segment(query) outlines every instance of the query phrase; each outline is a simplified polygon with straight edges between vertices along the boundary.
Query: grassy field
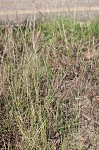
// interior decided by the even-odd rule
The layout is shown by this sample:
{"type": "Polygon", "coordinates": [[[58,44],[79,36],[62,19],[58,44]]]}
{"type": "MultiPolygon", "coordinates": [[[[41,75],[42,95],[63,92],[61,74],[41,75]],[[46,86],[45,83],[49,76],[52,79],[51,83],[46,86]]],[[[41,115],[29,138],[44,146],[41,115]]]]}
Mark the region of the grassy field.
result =
{"type": "Polygon", "coordinates": [[[7,25],[0,27],[0,110],[1,119],[0,124],[0,149],[3,150],[99,150],[99,18],[92,21],[79,22],[64,18],[56,18],[44,21],[38,20],[31,26],[30,24],[19,26],[11,26],[7,25]]]}

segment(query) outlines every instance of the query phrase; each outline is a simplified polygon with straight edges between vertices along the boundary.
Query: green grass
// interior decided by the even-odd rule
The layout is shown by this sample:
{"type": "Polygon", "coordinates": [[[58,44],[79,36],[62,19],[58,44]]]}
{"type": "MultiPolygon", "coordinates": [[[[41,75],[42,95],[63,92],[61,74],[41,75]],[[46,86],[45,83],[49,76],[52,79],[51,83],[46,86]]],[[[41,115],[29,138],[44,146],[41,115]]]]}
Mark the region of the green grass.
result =
{"type": "Polygon", "coordinates": [[[47,22],[36,21],[33,26],[24,25],[20,26],[8,26],[0,27],[0,63],[1,77],[0,87],[1,121],[0,125],[1,127],[0,131],[1,139],[0,147],[9,150],[80,150],[98,150],[98,140],[99,129],[98,127],[99,123],[98,117],[99,113],[98,109],[99,105],[99,44],[99,18],[92,21],[83,23],[64,18],[58,19],[54,18],[46,21],[47,22]]]}

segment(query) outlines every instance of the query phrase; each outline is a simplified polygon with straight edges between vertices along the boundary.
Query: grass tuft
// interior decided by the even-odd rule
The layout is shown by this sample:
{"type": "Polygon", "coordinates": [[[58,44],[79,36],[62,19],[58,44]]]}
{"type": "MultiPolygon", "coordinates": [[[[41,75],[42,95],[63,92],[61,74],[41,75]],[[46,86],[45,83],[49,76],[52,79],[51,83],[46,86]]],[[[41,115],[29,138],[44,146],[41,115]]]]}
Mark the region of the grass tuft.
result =
{"type": "Polygon", "coordinates": [[[90,22],[76,22],[71,19],[63,19],[65,18],[57,19],[53,18],[44,22],[39,21],[35,22],[33,26],[24,25],[20,26],[8,26],[0,27],[0,97],[1,101],[0,102],[1,111],[0,134],[0,149],[25,150],[80,150],[91,149],[98,150],[99,146],[99,117],[99,67],[99,18],[90,22]]]}

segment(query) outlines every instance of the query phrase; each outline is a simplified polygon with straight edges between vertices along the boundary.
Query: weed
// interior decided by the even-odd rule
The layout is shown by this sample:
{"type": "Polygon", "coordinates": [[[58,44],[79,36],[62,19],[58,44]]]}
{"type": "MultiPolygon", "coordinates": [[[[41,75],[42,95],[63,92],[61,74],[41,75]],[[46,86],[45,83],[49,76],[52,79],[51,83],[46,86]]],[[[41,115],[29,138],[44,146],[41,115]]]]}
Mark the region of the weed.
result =
{"type": "Polygon", "coordinates": [[[0,131],[1,139],[0,148],[17,150],[69,150],[94,149],[98,150],[98,137],[99,131],[98,127],[99,123],[99,111],[98,109],[99,105],[98,101],[99,93],[99,29],[98,23],[99,19],[89,22],[91,23],[84,22],[82,23],[73,21],[72,19],[57,19],[53,18],[43,23],[39,21],[35,23],[34,27],[26,25],[15,27],[16,26],[0,27],[0,67],[1,73],[0,80],[0,89],[1,121],[0,125],[1,127],[0,131]],[[96,100],[94,105],[94,98],[96,100]]]}

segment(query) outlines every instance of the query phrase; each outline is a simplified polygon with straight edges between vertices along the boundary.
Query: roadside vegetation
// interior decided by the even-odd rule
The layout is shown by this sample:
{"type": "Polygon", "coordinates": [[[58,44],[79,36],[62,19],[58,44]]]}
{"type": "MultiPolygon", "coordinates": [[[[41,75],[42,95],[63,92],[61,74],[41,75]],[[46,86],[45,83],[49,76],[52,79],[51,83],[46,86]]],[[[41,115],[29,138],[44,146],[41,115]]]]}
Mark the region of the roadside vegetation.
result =
{"type": "Polygon", "coordinates": [[[69,18],[56,18],[44,21],[38,20],[32,25],[28,24],[26,25],[15,26],[5,25],[0,28],[0,114],[1,118],[0,125],[0,149],[5,150],[99,150],[99,18],[89,22],[85,21],[81,22],[75,21],[69,18]]]}

